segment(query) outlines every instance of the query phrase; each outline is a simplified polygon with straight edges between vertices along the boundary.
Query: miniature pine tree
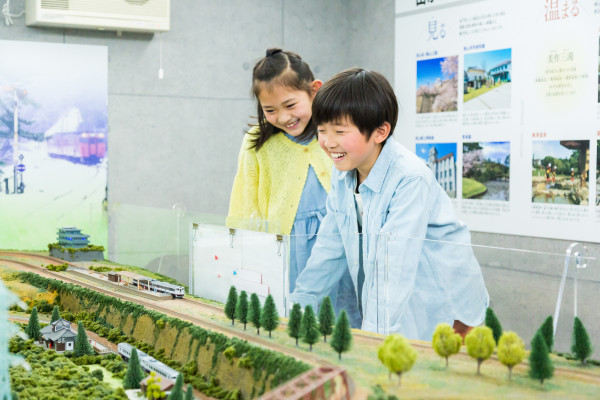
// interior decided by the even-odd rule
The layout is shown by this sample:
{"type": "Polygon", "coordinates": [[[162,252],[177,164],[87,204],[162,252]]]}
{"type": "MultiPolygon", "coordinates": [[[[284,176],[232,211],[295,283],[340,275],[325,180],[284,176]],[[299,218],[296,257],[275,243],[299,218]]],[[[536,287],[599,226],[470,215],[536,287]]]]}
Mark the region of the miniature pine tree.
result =
{"type": "Polygon", "coordinates": [[[525,348],[522,339],[514,332],[507,331],[502,334],[498,343],[497,355],[500,362],[508,367],[509,373],[509,381],[512,377],[512,368],[523,360],[525,356],[525,348]]]}
{"type": "Polygon", "coordinates": [[[544,380],[553,376],[554,368],[551,361],[548,348],[545,340],[541,332],[539,330],[535,335],[531,343],[531,350],[529,358],[530,369],[529,372],[529,376],[534,379],[539,379],[542,385],[544,380]]]}
{"type": "Polygon", "coordinates": [[[259,299],[255,292],[253,293],[250,298],[249,315],[249,319],[257,330],[257,334],[258,336],[261,325],[260,321],[261,317],[261,307],[259,299]]]}
{"type": "Polygon", "coordinates": [[[586,360],[590,356],[592,352],[592,348],[589,336],[584,326],[579,318],[575,316],[574,321],[574,325],[572,339],[572,344],[571,351],[574,355],[576,359],[580,360],[584,365],[586,360]]]}
{"type": "Polygon", "coordinates": [[[237,302],[236,309],[236,316],[239,321],[244,324],[244,330],[246,330],[246,325],[248,321],[248,299],[247,295],[245,291],[241,291],[240,295],[237,302]]]}
{"type": "Polygon", "coordinates": [[[485,321],[485,325],[491,329],[492,331],[495,342],[497,345],[503,331],[500,322],[492,309],[488,307],[486,311],[485,321]]]}
{"type": "MultiPolygon", "coordinates": [[[[140,387],[140,383],[144,378],[145,375],[141,367],[138,356],[137,349],[132,348],[131,356],[128,362],[127,370],[125,375],[123,379],[123,387],[126,389],[137,389],[140,387]]],[[[150,386],[150,382],[148,382],[148,386],[150,386]]]]}
{"type": "Polygon", "coordinates": [[[155,372],[151,372],[151,376],[147,382],[146,398],[149,400],[162,399],[166,398],[166,394],[160,389],[160,385],[161,377],[159,376],[157,377],[155,372]]]}
{"type": "Polygon", "coordinates": [[[261,314],[261,318],[260,320],[261,326],[269,332],[269,337],[271,337],[271,332],[276,329],[279,324],[279,318],[278,314],[273,297],[270,293],[266,299],[261,314]]]}
{"type": "Polygon", "coordinates": [[[433,335],[432,342],[433,348],[438,355],[446,359],[446,369],[448,366],[448,357],[459,352],[462,342],[462,337],[457,333],[453,329],[449,324],[441,323],[437,325],[433,335]]]}
{"type": "Polygon", "coordinates": [[[390,334],[385,340],[382,346],[378,350],[378,357],[391,373],[396,373],[400,381],[402,373],[409,371],[414,364],[418,354],[416,352],[405,338],[397,334],[390,334]]]}
{"type": "Polygon", "coordinates": [[[330,344],[333,349],[337,352],[340,360],[342,352],[346,352],[350,349],[352,341],[352,336],[350,328],[350,325],[346,311],[342,310],[339,315],[333,331],[331,340],[330,344]]]}
{"type": "Polygon", "coordinates": [[[480,366],[482,362],[491,357],[495,347],[495,343],[492,331],[488,326],[477,326],[467,334],[465,338],[465,343],[467,347],[467,351],[470,356],[478,361],[477,374],[480,375],[480,366]]]}
{"type": "Polygon", "coordinates": [[[322,334],[325,342],[327,335],[331,335],[333,331],[333,326],[335,322],[335,315],[331,301],[330,297],[326,296],[322,301],[318,316],[320,333],[322,334]]]}
{"type": "Polygon", "coordinates": [[[553,327],[553,317],[549,315],[539,329],[540,332],[542,336],[546,343],[549,352],[552,352],[553,344],[553,334],[554,336],[553,327]]]}
{"type": "Polygon", "coordinates": [[[28,324],[25,331],[27,335],[31,338],[35,340],[38,340],[40,335],[40,329],[38,316],[37,307],[34,306],[31,313],[28,324]]]}
{"type": "Polygon", "coordinates": [[[58,306],[54,306],[52,314],[50,323],[52,323],[60,319],[61,318],[59,308],[58,306]]]}
{"type": "Polygon", "coordinates": [[[78,330],[75,342],[74,349],[73,353],[74,357],[80,357],[86,355],[93,355],[94,351],[91,345],[88,340],[86,332],[83,324],[80,320],[78,323],[78,330]]]}
{"type": "Polygon", "coordinates": [[[185,397],[185,400],[194,400],[193,392],[193,388],[191,384],[188,384],[185,397]]]}
{"type": "Polygon", "coordinates": [[[312,351],[312,345],[316,343],[319,339],[320,334],[315,315],[311,305],[307,305],[301,320],[300,331],[300,335],[304,343],[309,344],[310,351],[312,351]]]}
{"type": "Polygon", "coordinates": [[[184,400],[183,383],[183,374],[180,373],[177,377],[175,384],[168,398],[168,400],[184,400]]]}
{"type": "Polygon", "coordinates": [[[230,319],[232,320],[232,326],[234,325],[235,317],[235,313],[237,302],[237,292],[235,286],[231,286],[228,295],[224,311],[226,316],[230,319]]]}
{"type": "Polygon", "coordinates": [[[295,303],[292,308],[289,319],[288,324],[288,333],[290,337],[295,338],[296,342],[296,346],[298,346],[298,340],[300,336],[300,332],[302,317],[302,310],[300,304],[295,303]]]}

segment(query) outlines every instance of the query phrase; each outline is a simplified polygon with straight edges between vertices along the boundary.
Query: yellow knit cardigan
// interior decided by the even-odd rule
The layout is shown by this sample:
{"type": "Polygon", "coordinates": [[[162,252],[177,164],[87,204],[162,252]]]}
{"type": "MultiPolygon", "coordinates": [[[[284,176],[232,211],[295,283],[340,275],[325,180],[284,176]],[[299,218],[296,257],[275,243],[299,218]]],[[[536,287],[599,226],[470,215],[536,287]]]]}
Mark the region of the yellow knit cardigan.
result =
{"type": "MultiPolygon", "coordinates": [[[[258,229],[249,221],[268,220],[268,232],[290,235],[308,172],[310,164],[313,168],[321,185],[329,192],[331,185],[330,181],[332,162],[314,138],[308,145],[297,144],[282,133],[277,133],[267,140],[259,151],[249,148],[255,128],[245,135],[238,159],[238,171],[233,184],[226,226],[235,228],[258,229]]],[[[266,230],[264,226],[259,230],[266,230]]]]}

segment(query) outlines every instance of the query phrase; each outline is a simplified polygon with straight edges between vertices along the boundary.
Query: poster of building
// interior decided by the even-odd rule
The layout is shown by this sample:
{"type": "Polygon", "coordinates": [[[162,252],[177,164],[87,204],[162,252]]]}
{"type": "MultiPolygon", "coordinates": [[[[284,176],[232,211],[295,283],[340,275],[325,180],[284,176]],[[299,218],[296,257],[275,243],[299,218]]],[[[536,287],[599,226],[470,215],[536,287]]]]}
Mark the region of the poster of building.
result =
{"type": "Polygon", "coordinates": [[[65,226],[75,226],[90,236],[90,243],[106,246],[107,236],[106,198],[107,192],[107,134],[108,61],[107,47],[14,41],[0,41],[2,60],[0,64],[0,227],[0,248],[42,250],[50,243],[55,242],[58,228],[65,226]]]}
{"type": "Polygon", "coordinates": [[[401,110],[395,136],[404,146],[413,151],[426,162],[453,201],[458,215],[474,231],[600,242],[600,59],[600,2],[577,0],[546,1],[440,0],[406,1],[396,0],[395,87],[401,110]],[[452,192],[447,189],[451,183],[439,178],[439,160],[451,152],[456,166],[452,192]],[[449,144],[454,144],[453,151],[443,150],[449,144]]]}

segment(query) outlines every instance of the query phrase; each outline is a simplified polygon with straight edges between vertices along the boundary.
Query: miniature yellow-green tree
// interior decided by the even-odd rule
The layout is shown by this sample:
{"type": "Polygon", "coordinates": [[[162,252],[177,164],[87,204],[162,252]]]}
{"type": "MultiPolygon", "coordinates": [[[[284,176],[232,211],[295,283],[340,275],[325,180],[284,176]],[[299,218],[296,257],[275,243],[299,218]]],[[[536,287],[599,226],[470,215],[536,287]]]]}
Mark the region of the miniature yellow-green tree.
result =
{"type": "Polygon", "coordinates": [[[409,371],[412,367],[417,357],[417,353],[416,352],[405,338],[397,334],[390,334],[385,340],[382,346],[378,350],[378,357],[383,364],[387,367],[390,372],[397,374],[400,382],[402,373],[409,371]]]}
{"type": "Polygon", "coordinates": [[[148,379],[147,384],[146,396],[147,400],[162,399],[166,398],[166,393],[161,390],[159,382],[161,381],[161,377],[157,377],[155,372],[151,372],[151,377],[148,379]]]}
{"type": "Polygon", "coordinates": [[[432,342],[433,348],[438,355],[446,359],[446,367],[448,367],[448,357],[459,352],[462,342],[462,337],[457,333],[453,329],[449,324],[441,323],[437,325],[433,335],[432,342]]]}
{"type": "Polygon", "coordinates": [[[480,366],[482,362],[491,357],[495,347],[495,343],[492,331],[488,326],[477,326],[465,337],[465,342],[468,354],[473,358],[474,358],[478,361],[477,374],[480,375],[480,366]]]}
{"type": "Polygon", "coordinates": [[[511,378],[512,372],[512,368],[523,360],[525,356],[525,349],[523,341],[515,332],[507,331],[502,334],[498,343],[497,355],[500,362],[508,367],[509,371],[509,381],[511,378]]]}

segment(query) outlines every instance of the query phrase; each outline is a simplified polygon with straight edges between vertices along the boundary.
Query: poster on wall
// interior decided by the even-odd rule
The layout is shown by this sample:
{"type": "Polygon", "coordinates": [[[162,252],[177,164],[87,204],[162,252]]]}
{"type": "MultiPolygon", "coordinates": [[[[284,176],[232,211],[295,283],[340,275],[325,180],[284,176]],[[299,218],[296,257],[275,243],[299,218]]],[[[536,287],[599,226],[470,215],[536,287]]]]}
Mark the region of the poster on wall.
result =
{"type": "Polygon", "coordinates": [[[600,0],[535,0],[524,2],[516,0],[425,0],[407,1],[397,0],[395,32],[395,89],[401,108],[396,137],[404,146],[413,151],[427,164],[452,201],[460,218],[474,231],[600,242],[600,0]]]}
{"type": "Polygon", "coordinates": [[[0,40],[0,52],[2,59],[0,66],[0,227],[0,249],[47,250],[47,244],[56,242],[58,227],[75,226],[89,236],[91,244],[107,246],[107,135],[108,131],[107,110],[108,86],[107,48],[103,46],[74,45],[0,40]]]}

